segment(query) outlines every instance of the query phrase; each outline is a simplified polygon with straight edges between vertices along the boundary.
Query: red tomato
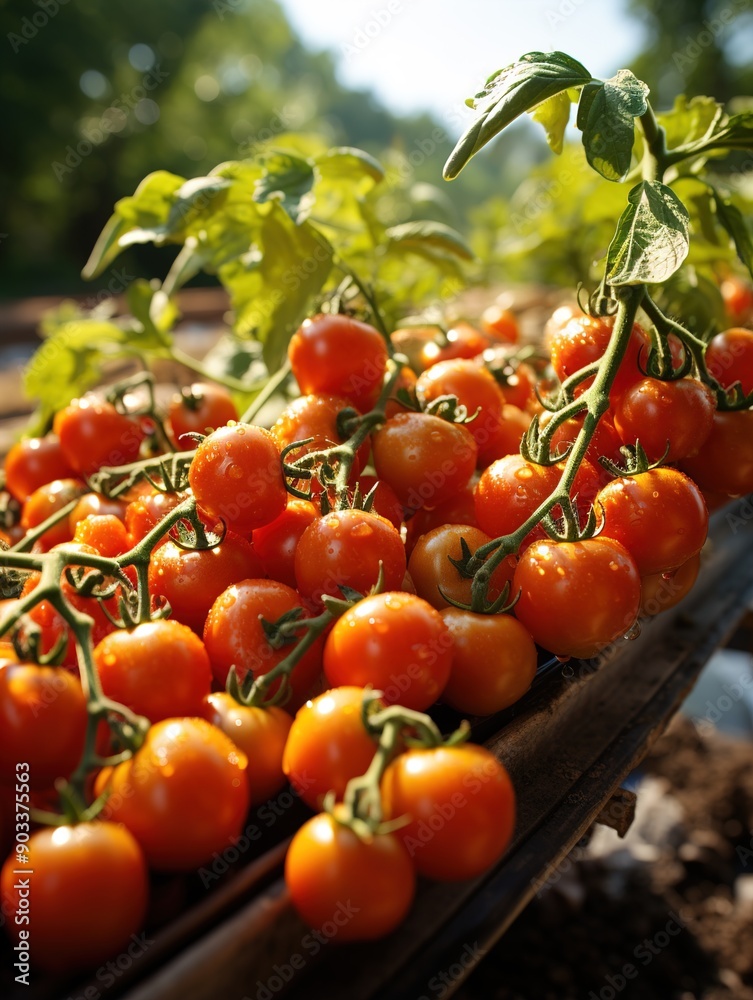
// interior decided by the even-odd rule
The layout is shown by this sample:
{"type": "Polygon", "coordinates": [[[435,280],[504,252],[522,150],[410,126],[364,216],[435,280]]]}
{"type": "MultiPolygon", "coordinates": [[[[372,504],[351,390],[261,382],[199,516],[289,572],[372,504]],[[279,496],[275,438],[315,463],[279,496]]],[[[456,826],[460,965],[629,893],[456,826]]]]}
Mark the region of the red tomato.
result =
{"type": "Polygon", "coordinates": [[[306,703],[298,712],[289,733],[282,764],[284,772],[297,794],[313,809],[319,809],[326,794],[332,790],[338,800],[342,798],[348,781],[366,772],[376,751],[376,742],[363,725],[362,718],[363,688],[347,686],[332,689],[306,703]]]}
{"type": "MultiPolygon", "coordinates": [[[[419,537],[413,549],[408,564],[408,569],[417,594],[438,610],[450,606],[449,598],[458,603],[470,604],[472,579],[461,575],[459,570],[450,560],[461,560],[463,539],[472,553],[491,540],[489,536],[476,527],[456,524],[445,524],[419,537]]],[[[506,583],[511,582],[516,562],[515,556],[507,556],[495,571],[488,590],[488,598],[493,601],[502,591],[506,583]]]]}
{"type": "Polygon", "coordinates": [[[122,500],[107,498],[100,494],[91,492],[83,494],[69,516],[69,528],[72,534],[75,533],[76,526],[88,516],[115,516],[125,523],[126,512],[128,504],[122,500]]]}
{"type": "MultiPolygon", "coordinates": [[[[270,431],[280,450],[297,441],[313,438],[312,446],[318,442],[341,443],[344,439],[338,431],[338,416],[345,408],[352,408],[352,404],[345,397],[321,394],[315,394],[299,397],[291,402],[280,415],[270,431]]],[[[358,451],[358,460],[361,467],[368,461],[370,446],[368,439],[358,451]]]]}
{"type": "MultiPolygon", "coordinates": [[[[517,530],[555,490],[564,469],[563,462],[553,466],[545,466],[527,461],[518,453],[497,460],[482,473],[475,492],[475,508],[479,526],[492,538],[510,534],[517,530]]],[[[601,476],[589,462],[583,461],[576,475],[573,491],[576,509],[583,520],[599,489],[601,476]]],[[[537,525],[524,539],[521,550],[536,539],[545,537],[544,529],[537,525]]],[[[560,507],[554,507],[554,517],[561,516],[560,507]]]]}
{"type": "Polygon", "coordinates": [[[172,610],[172,617],[201,635],[209,611],[217,597],[231,585],[247,578],[258,578],[264,575],[262,565],[250,542],[241,536],[228,531],[221,542],[212,548],[186,550],[170,539],[154,552],[149,567],[149,588],[152,595],[166,599],[172,610]]]}
{"type": "Polygon", "coordinates": [[[363,687],[370,685],[382,692],[386,704],[400,704],[407,708],[420,711],[427,709],[438,699],[448,680],[452,658],[452,638],[438,611],[419,597],[401,592],[387,592],[368,597],[359,602],[338,619],[327,638],[323,658],[325,676],[332,687],[354,685],[363,687]]]}
{"type": "Polygon", "coordinates": [[[708,371],[726,389],[736,381],[740,381],[743,393],[747,395],[753,391],[753,330],[738,327],[721,332],[712,338],[707,348],[705,358],[708,371]]]}
{"type": "Polygon", "coordinates": [[[517,406],[505,403],[498,422],[489,426],[483,438],[479,432],[475,437],[479,446],[478,465],[479,469],[485,469],[495,460],[509,454],[515,454],[519,452],[521,441],[526,433],[531,422],[531,416],[517,406]]]}
{"type": "Polygon", "coordinates": [[[239,836],[248,810],[249,794],[246,776],[247,758],[223,732],[202,718],[174,718],[160,721],[149,730],[144,743],[132,758],[112,768],[104,768],[95,779],[95,794],[99,795],[108,788],[109,794],[102,816],[126,827],[141,845],[150,868],[167,871],[192,870],[209,861],[215,853],[222,853],[239,836]]]}
{"type": "MultiPolygon", "coordinates": [[[[613,477],[599,464],[599,458],[603,456],[615,463],[621,464],[625,460],[620,451],[623,442],[615,427],[611,409],[602,415],[586,452],[586,458],[598,472],[602,482],[607,482],[613,477]]],[[[583,425],[585,415],[581,415],[567,419],[556,428],[552,435],[550,451],[552,455],[564,454],[569,444],[574,443],[583,425]]],[[[541,420],[542,430],[546,425],[546,420],[541,420]]]]}
{"type": "Polygon", "coordinates": [[[515,607],[515,614],[539,645],[560,656],[592,657],[611,642],[628,631],[635,622],[640,607],[640,578],[634,559],[621,544],[613,539],[599,536],[584,541],[557,543],[546,541],[535,541],[523,554],[514,574],[513,589],[520,597],[515,607]]]}
{"type": "Polygon", "coordinates": [[[665,573],[659,573],[643,576],[641,580],[641,613],[645,615],[654,615],[675,607],[691,590],[697,578],[700,566],[700,555],[696,554],[675,570],[665,573]]]}
{"type": "MultiPolygon", "coordinates": [[[[589,364],[601,358],[609,344],[614,324],[614,317],[592,317],[583,315],[575,317],[563,327],[551,331],[550,346],[552,366],[559,379],[563,381],[589,364]]],[[[636,322],[631,332],[627,348],[611,389],[610,397],[613,401],[644,376],[640,366],[645,364],[649,346],[649,337],[636,322]]],[[[578,386],[580,392],[593,383],[593,376],[578,386]]]]}
{"type": "Polygon", "coordinates": [[[450,524],[461,524],[477,526],[474,495],[475,482],[471,479],[464,489],[448,500],[434,507],[426,507],[419,510],[406,522],[407,531],[406,546],[410,552],[419,538],[435,528],[450,524]]]}
{"type": "Polygon", "coordinates": [[[404,390],[410,395],[415,393],[415,388],[417,377],[414,371],[407,366],[403,366],[396,380],[393,384],[393,393],[386,402],[385,407],[385,416],[388,420],[398,412],[403,412],[405,408],[404,404],[397,398],[397,394],[400,390],[404,390]]]}
{"type": "Polygon", "coordinates": [[[148,875],[143,852],[131,833],[119,824],[95,821],[37,830],[28,841],[28,879],[19,876],[14,855],[7,860],[0,876],[2,910],[9,918],[6,925],[14,944],[27,945],[34,965],[57,975],[89,971],[125,949],[142,926],[146,914],[148,894],[148,875]],[[20,935],[28,930],[28,938],[25,942],[20,935]]]}
{"type": "Polygon", "coordinates": [[[344,315],[319,315],[306,320],[290,340],[288,354],[293,374],[303,394],[318,393],[329,393],[343,397],[362,412],[369,410],[375,403],[380,393],[387,365],[388,352],[385,340],[374,327],[344,315]]]}
{"type": "MultiPolygon", "coordinates": [[[[21,516],[21,525],[26,532],[40,525],[55,513],[85,492],[86,488],[80,480],[74,479],[55,480],[40,487],[31,494],[24,503],[21,516]]],[[[68,518],[66,516],[55,525],[43,533],[37,541],[40,551],[47,551],[54,546],[71,540],[73,533],[69,526],[68,518]]]]}
{"type": "Polygon", "coordinates": [[[466,426],[480,448],[486,445],[493,430],[500,424],[504,398],[496,381],[489,371],[472,360],[464,359],[455,359],[437,363],[424,371],[416,382],[416,395],[423,404],[428,404],[443,396],[450,395],[456,396],[459,403],[465,407],[469,417],[476,417],[466,426]]]}
{"type": "Polygon", "coordinates": [[[74,400],[55,416],[53,428],[60,441],[61,450],[75,472],[87,476],[104,466],[122,466],[135,461],[138,457],[144,433],[140,423],[119,412],[112,404],[100,400],[93,396],[85,396],[74,400]]]}
{"type": "Polygon", "coordinates": [[[711,432],[696,454],[683,460],[681,464],[682,468],[697,484],[704,491],[732,496],[744,495],[753,491],[753,410],[731,412],[717,412],[714,416],[711,432]]]}
{"type": "Polygon", "coordinates": [[[617,403],[614,420],[616,429],[625,443],[634,445],[639,440],[651,463],[661,460],[667,449],[666,462],[674,462],[697,452],[710,433],[716,408],[716,398],[708,386],[696,379],[686,378],[669,382],[646,378],[626,390],[617,403]]]}
{"type": "Polygon", "coordinates": [[[54,480],[72,478],[75,474],[69,462],[62,452],[59,440],[55,434],[49,434],[43,437],[26,438],[14,444],[10,449],[5,459],[5,487],[18,502],[24,502],[35,490],[54,480]]]}
{"type": "MultiPolygon", "coordinates": [[[[172,493],[154,492],[138,498],[132,501],[127,505],[125,513],[125,521],[128,532],[134,545],[140,541],[174,508],[187,499],[188,493],[172,493]]],[[[164,544],[165,536],[164,541],[158,544],[164,544]]]]}
{"type": "Polygon", "coordinates": [[[295,570],[295,551],[301,536],[307,527],[320,516],[312,502],[294,498],[290,496],[287,501],[287,506],[275,520],[260,528],[255,529],[252,536],[253,547],[266,575],[291,587],[296,587],[295,570]]]}
{"type": "Polygon", "coordinates": [[[293,719],[288,713],[278,706],[264,708],[241,705],[227,692],[217,692],[206,696],[202,714],[208,721],[222,730],[248,758],[249,764],[246,774],[248,779],[251,807],[260,805],[282,789],[286,782],[282,767],[282,760],[285,744],[293,719]]]}
{"type": "Polygon", "coordinates": [[[532,368],[524,362],[520,362],[515,359],[510,359],[497,371],[496,375],[505,403],[523,410],[537,406],[535,391],[536,377],[532,368]]]}
{"type": "MultiPolygon", "coordinates": [[[[204,640],[210,659],[216,682],[224,687],[230,668],[234,665],[241,680],[251,670],[256,678],[267,673],[291,652],[293,645],[284,645],[278,649],[273,648],[267,640],[262,623],[266,621],[272,623],[301,605],[301,598],[295,590],[277,581],[258,579],[246,579],[230,586],[216,599],[207,617],[204,630],[204,640]]],[[[296,665],[290,676],[290,707],[295,709],[306,700],[320,673],[323,640],[318,639],[296,665]]],[[[279,681],[271,685],[270,692],[276,692],[279,688],[279,681]]],[[[297,639],[303,634],[303,628],[295,634],[297,639]]]]}
{"type": "Polygon", "coordinates": [[[409,855],[398,838],[391,834],[378,834],[369,840],[363,840],[328,813],[320,813],[301,827],[292,840],[286,859],[285,877],[292,902],[301,917],[310,927],[340,942],[378,939],[398,927],[408,913],[414,897],[416,876],[409,855]]]}
{"type": "Polygon", "coordinates": [[[395,415],[378,430],[373,439],[374,462],[378,477],[389,485],[406,508],[416,510],[424,506],[437,506],[463,490],[476,468],[477,446],[469,430],[464,425],[452,423],[435,416],[414,412],[403,412],[395,415]]]}
{"type": "Polygon", "coordinates": [[[238,411],[227,389],[215,383],[194,383],[173,396],[168,409],[168,425],[173,441],[181,447],[189,450],[195,444],[191,438],[181,440],[183,436],[192,433],[205,434],[230,422],[238,420],[238,411]]]}
{"type": "Polygon", "coordinates": [[[618,539],[632,556],[641,575],[667,572],[677,568],[700,551],[706,538],[708,526],[708,515],[702,495],[696,485],[683,473],[671,468],[658,468],[631,477],[616,479],[602,489],[596,499],[596,505],[603,518],[600,537],[618,539]]]}
{"type": "Polygon", "coordinates": [[[748,280],[739,277],[735,275],[729,275],[721,284],[720,291],[729,316],[733,323],[747,323],[753,316],[753,287],[748,280]]]}
{"type": "Polygon", "coordinates": [[[424,346],[420,355],[420,369],[425,369],[438,362],[460,358],[465,359],[475,358],[491,345],[490,338],[465,321],[459,321],[443,336],[438,338],[436,330],[433,337],[424,346]]]}
{"type": "Polygon", "coordinates": [[[88,515],[77,523],[73,539],[74,543],[87,545],[103,556],[113,558],[127,551],[131,545],[131,541],[123,521],[115,515],[88,515]]]}
{"type": "Polygon", "coordinates": [[[382,782],[383,807],[387,819],[409,818],[409,822],[395,832],[403,842],[419,874],[439,880],[462,880],[477,877],[499,859],[511,840],[515,821],[515,797],[512,783],[503,765],[483,747],[465,744],[461,746],[412,749],[398,756],[388,767],[382,782]]]}
{"type": "Polygon", "coordinates": [[[305,597],[319,602],[324,594],[341,597],[341,586],[347,586],[364,595],[377,583],[381,562],[383,569],[385,590],[399,590],[406,570],[406,553],[400,535],[391,523],[377,514],[351,509],[333,511],[307,526],[299,541],[295,556],[295,571],[299,592],[305,597]]]}
{"type": "Polygon", "coordinates": [[[140,624],[131,630],[116,630],[102,640],[93,652],[104,694],[154,723],[175,716],[195,716],[201,714],[204,699],[211,687],[211,672],[208,654],[201,640],[186,626],[177,621],[167,619],[140,624]]]}
{"type": "Polygon", "coordinates": [[[85,698],[79,679],[68,670],[26,663],[16,663],[5,659],[0,665],[0,783],[10,786],[15,780],[15,767],[20,761],[29,764],[29,780],[33,788],[41,789],[49,787],[59,777],[68,778],[76,767],[83,753],[88,715],[85,698]]]}
{"type": "Polygon", "coordinates": [[[386,483],[371,475],[361,475],[358,482],[361,494],[364,498],[375,486],[371,510],[389,521],[399,532],[404,519],[403,507],[393,489],[386,483]]]}
{"type": "Polygon", "coordinates": [[[515,313],[494,303],[482,313],[482,327],[485,333],[497,340],[513,344],[519,343],[520,335],[519,327],[515,313]]]}
{"type": "Polygon", "coordinates": [[[518,701],[529,688],[536,673],[537,663],[536,647],[529,633],[521,623],[509,615],[481,615],[451,607],[442,612],[442,616],[453,637],[453,653],[450,677],[441,700],[461,713],[475,715],[490,715],[508,707],[518,701]]]}
{"type": "Polygon", "coordinates": [[[214,431],[199,445],[189,470],[189,481],[199,506],[212,517],[222,518],[230,530],[245,533],[271,522],[285,509],[287,496],[279,450],[270,433],[261,427],[241,424],[232,424],[214,431]]]}

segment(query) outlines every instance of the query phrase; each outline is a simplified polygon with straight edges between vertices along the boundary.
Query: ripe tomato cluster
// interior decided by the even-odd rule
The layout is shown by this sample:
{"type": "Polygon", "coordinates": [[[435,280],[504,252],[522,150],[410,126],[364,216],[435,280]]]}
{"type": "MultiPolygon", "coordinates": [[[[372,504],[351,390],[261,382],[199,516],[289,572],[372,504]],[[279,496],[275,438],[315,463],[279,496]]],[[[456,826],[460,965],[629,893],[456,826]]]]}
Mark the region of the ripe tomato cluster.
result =
{"type": "MultiPolygon", "coordinates": [[[[28,787],[17,809],[61,810],[57,828],[40,827],[13,846],[0,878],[5,914],[20,914],[24,903],[13,871],[23,862],[35,871],[34,959],[51,972],[87,969],[116,952],[144,922],[151,871],[195,870],[237,840],[249,811],[289,784],[317,814],[294,837],[285,869],[292,903],[314,928],[330,920],[345,897],[358,914],[339,930],[341,941],[377,937],[397,926],[411,906],[416,874],[441,879],[473,878],[497,861],[512,837],[516,801],[507,772],[487,750],[442,739],[424,712],[440,701],[463,714],[490,715],[517,703],[535,678],[539,647],[561,657],[590,657],[631,630],[638,616],[673,607],[693,586],[708,525],[707,505],[753,490],[753,410],[717,410],[718,393],[696,374],[660,378],[646,374],[653,338],[636,322],[608,394],[609,401],[565,496],[556,492],[590,412],[544,413],[542,402],[570,384],[570,402],[588,392],[612,336],[612,321],[568,309],[555,313],[545,333],[551,364],[522,361],[514,317],[499,311],[485,313],[482,331],[462,322],[446,332],[424,327],[396,331],[388,341],[372,326],[342,314],[315,315],[293,335],[287,356],[301,394],[287,402],[270,429],[241,419],[226,390],[198,383],[174,399],[156,436],[154,419],[92,394],[59,411],[50,434],[16,443],[5,461],[5,487],[20,507],[19,523],[6,529],[0,565],[15,594],[3,601],[0,674],[0,783],[10,789],[18,762],[28,765],[28,787]],[[533,419],[548,444],[548,461],[534,462],[522,441],[533,419]],[[639,445],[638,464],[620,475],[621,448],[639,445]]],[[[753,389],[753,332],[737,327],[712,339],[705,365],[719,388],[753,389]]],[[[686,365],[686,345],[669,339],[670,376],[686,365]]],[[[0,833],[13,825],[3,793],[0,833]]]]}

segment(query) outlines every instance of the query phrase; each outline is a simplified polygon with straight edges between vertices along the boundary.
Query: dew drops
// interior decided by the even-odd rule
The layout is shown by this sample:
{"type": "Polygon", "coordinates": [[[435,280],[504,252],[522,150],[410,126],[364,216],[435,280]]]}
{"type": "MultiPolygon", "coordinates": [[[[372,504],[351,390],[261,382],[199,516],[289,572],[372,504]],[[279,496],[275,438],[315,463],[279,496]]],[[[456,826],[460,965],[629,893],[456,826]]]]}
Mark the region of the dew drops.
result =
{"type": "Polygon", "coordinates": [[[531,479],[533,476],[533,470],[527,467],[522,467],[524,468],[519,469],[515,474],[518,479],[525,481],[531,479]]]}
{"type": "Polygon", "coordinates": [[[575,674],[574,668],[570,665],[566,663],[563,666],[561,673],[563,678],[568,679],[574,678],[575,674]]]}
{"type": "Polygon", "coordinates": [[[640,622],[636,621],[631,627],[624,635],[624,639],[631,641],[636,639],[640,636],[641,632],[641,626],[640,622]]]}
{"type": "Polygon", "coordinates": [[[243,477],[243,470],[239,465],[235,464],[231,464],[227,470],[227,474],[231,479],[238,480],[243,477]]]}
{"type": "Polygon", "coordinates": [[[570,661],[571,657],[568,655],[557,655],[556,658],[561,664],[566,664],[570,661]]]}
{"type": "Polygon", "coordinates": [[[351,532],[351,536],[357,538],[366,538],[372,535],[373,531],[372,527],[368,524],[362,522],[354,526],[351,532]]]}

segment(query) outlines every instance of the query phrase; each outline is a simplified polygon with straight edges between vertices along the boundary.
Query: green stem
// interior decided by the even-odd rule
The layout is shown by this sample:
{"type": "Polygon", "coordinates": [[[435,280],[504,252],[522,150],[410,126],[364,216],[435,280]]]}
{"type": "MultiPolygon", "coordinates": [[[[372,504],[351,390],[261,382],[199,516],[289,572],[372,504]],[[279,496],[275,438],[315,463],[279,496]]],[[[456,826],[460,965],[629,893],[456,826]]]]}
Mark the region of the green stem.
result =
{"type": "Polygon", "coordinates": [[[290,361],[286,360],[276,373],[269,378],[259,393],[240,418],[240,422],[245,423],[251,423],[262,408],[282,385],[290,373],[291,369],[290,361]]]}
{"type": "Polygon", "coordinates": [[[247,384],[235,378],[207,370],[201,362],[176,347],[172,347],[170,352],[173,360],[181,365],[202,376],[206,381],[219,383],[232,391],[246,394],[262,390],[266,384],[266,379],[247,384]]]}
{"type": "Polygon", "coordinates": [[[394,349],[389,333],[376,300],[372,294],[354,271],[339,258],[335,258],[335,265],[342,273],[349,277],[359,290],[366,301],[372,313],[373,320],[376,327],[382,335],[386,343],[390,356],[392,356],[394,349]]]}
{"type": "Polygon", "coordinates": [[[666,135],[663,127],[659,125],[652,107],[648,102],[646,112],[638,119],[644,134],[646,145],[642,166],[644,179],[661,181],[667,166],[666,135]]]}

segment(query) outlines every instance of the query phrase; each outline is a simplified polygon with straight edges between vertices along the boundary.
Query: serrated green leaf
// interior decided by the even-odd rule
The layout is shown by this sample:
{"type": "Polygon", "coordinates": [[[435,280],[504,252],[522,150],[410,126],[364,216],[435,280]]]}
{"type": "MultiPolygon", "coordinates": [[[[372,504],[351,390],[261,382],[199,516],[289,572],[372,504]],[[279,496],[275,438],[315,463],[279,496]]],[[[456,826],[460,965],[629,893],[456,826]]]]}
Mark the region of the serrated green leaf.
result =
{"type": "Polygon", "coordinates": [[[477,113],[476,118],[457,143],[445,165],[444,174],[445,179],[453,179],[471,158],[497,134],[520,115],[531,110],[544,101],[568,89],[585,85],[593,78],[581,63],[561,52],[532,52],[524,55],[521,59],[490,77],[484,89],[473,100],[473,106],[477,113]]]}
{"type": "Polygon", "coordinates": [[[142,326],[143,334],[153,346],[169,347],[173,341],[169,333],[173,328],[180,315],[177,306],[161,289],[158,281],[150,282],[144,279],[134,280],[127,290],[126,297],[129,310],[135,321],[142,326]]]}
{"type": "Polygon", "coordinates": [[[306,221],[297,227],[279,204],[273,202],[260,230],[258,241],[242,256],[222,266],[219,271],[220,279],[229,292],[235,315],[235,330],[240,337],[253,337],[264,343],[264,357],[270,371],[278,369],[290,337],[305,315],[306,308],[312,298],[322,287],[332,267],[332,248],[326,239],[306,221]]]}
{"type": "Polygon", "coordinates": [[[716,211],[716,218],[731,239],[740,260],[753,276],[753,238],[749,227],[744,215],[734,203],[731,198],[722,196],[716,189],[712,188],[716,211]]]}
{"type": "Polygon", "coordinates": [[[473,260],[473,252],[461,235],[450,227],[442,223],[431,220],[422,220],[401,224],[387,229],[386,234],[389,240],[394,243],[399,243],[407,249],[422,250],[437,250],[454,257],[465,260],[473,260]]]}
{"type": "Polygon", "coordinates": [[[263,154],[263,172],[255,186],[253,196],[255,202],[262,204],[272,201],[278,202],[296,224],[303,222],[310,212],[313,202],[312,189],[315,178],[313,165],[309,160],[283,151],[276,150],[263,154]]]}
{"type": "Polygon", "coordinates": [[[669,111],[657,114],[657,121],[665,129],[667,149],[671,149],[684,143],[694,142],[712,134],[717,123],[724,118],[724,107],[711,97],[697,96],[690,99],[684,95],[678,95],[675,100],[673,108],[669,111]]]}
{"type": "Polygon", "coordinates": [[[635,129],[635,119],[646,112],[649,88],[628,70],[620,70],[613,78],[598,84],[589,84],[584,88],[578,110],[577,124],[583,133],[583,142],[588,161],[602,176],[611,181],[619,181],[624,179],[630,168],[635,129]]]}
{"type": "Polygon", "coordinates": [[[549,98],[532,110],[531,115],[533,120],[539,123],[544,127],[548,145],[557,155],[562,153],[565,132],[569,121],[571,104],[569,93],[564,91],[549,98]]]}
{"type": "Polygon", "coordinates": [[[606,281],[613,286],[663,282],[679,268],[689,251],[689,216],[686,208],[671,188],[657,181],[643,181],[632,189],[628,196],[629,205],[622,214],[607,252],[606,281]]]}

